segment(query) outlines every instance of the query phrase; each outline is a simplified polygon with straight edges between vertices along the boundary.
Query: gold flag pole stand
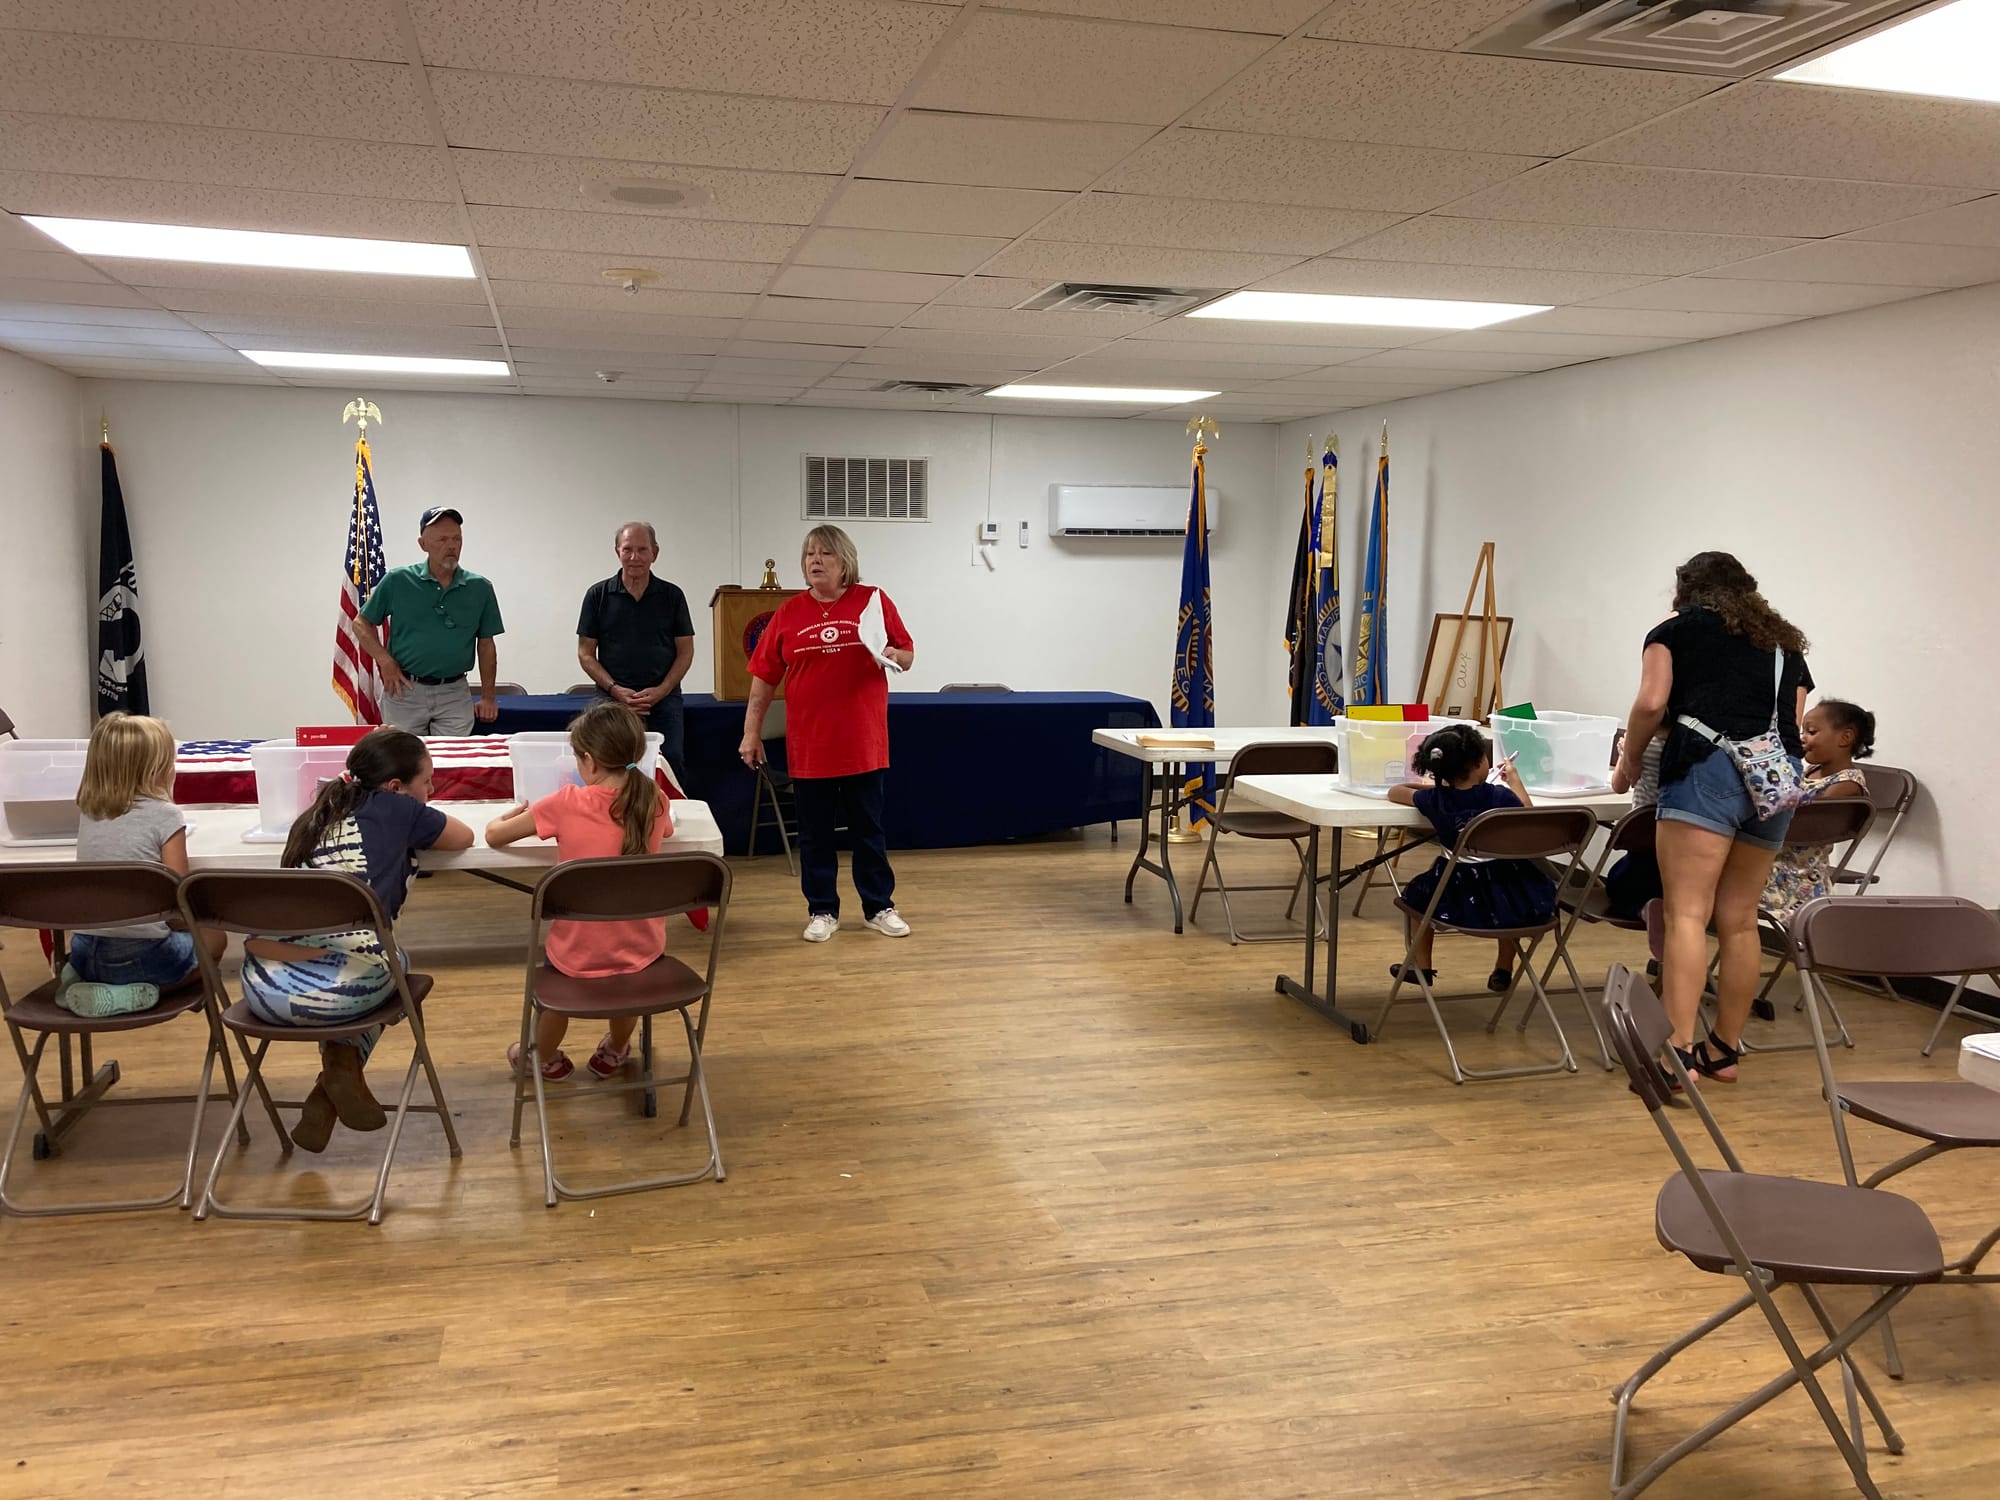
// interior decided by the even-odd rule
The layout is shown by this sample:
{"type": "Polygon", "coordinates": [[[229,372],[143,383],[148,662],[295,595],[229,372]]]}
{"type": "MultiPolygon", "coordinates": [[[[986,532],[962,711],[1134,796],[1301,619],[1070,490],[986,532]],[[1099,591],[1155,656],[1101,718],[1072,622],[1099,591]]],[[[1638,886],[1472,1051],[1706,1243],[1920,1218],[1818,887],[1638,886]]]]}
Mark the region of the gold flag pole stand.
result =
{"type": "MultiPolygon", "coordinates": [[[[1219,426],[1212,417],[1201,415],[1189,420],[1185,432],[1195,438],[1195,455],[1197,460],[1206,453],[1206,442],[1219,440],[1219,426]]],[[[1183,800],[1182,805],[1177,805],[1172,825],[1165,837],[1170,844],[1192,844],[1204,842],[1206,835],[1201,831],[1187,826],[1183,800]]]]}

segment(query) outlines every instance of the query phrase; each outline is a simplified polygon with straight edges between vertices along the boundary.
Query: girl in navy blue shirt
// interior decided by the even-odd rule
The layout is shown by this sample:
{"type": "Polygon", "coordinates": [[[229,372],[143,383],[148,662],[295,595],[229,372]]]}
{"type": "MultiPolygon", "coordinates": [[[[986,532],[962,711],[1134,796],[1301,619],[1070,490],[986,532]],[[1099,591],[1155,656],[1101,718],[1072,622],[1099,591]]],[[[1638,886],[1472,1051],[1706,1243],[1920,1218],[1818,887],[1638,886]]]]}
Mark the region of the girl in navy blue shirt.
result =
{"type": "MultiPolygon", "coordinates": [[[[1431,776],[1430,786],[1406,784],[1390,787],[1389,800],[1415,807],[1431,823],[1441,845],[1449,852],[1467,825],[1487,810],[1531,805],[1510,761],[1502,768],[1503,785],[1489,780],[1493,762],[1486,737],[1472,725],[1451,725],[1430,735],[1419,748],[1417,768],[1431,776]]],[[[1500,859],[1458,865],[1433,917],[1460,928],[1499,929],[1530,927],[1547,921],[1555,910],[1555,884],[1532,860],[1500,859]]],[[[1449,862],[1448,853],[1437,858],[1430,869],[1404,884],[1403,901],[1421,913],[1427,908],[1449,862]]],[[[1490,990],[1503,994],[1510,986],[1519,951],[1517,939],[1498,938],[1496,963],[1487,983],[1490,990]]],[[[1414,953],[1428,983],[1436,977],[1432,964],[1433,932],[1426,930],[1414,953]]],[[[1391,974],[1400,977],[1401,965],[1391,965],[1391,974]]]]}

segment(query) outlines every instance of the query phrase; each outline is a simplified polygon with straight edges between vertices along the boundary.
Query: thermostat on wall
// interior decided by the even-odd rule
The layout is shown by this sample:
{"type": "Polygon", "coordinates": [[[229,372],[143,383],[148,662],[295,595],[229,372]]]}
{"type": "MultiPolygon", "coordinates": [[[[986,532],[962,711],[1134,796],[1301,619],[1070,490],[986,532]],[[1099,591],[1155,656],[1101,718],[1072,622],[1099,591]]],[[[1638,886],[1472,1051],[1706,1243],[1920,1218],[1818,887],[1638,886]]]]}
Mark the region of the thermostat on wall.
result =
{"type": "Polygon", "coordinates": [[[989,521],[981,523],[979,534],[979,540],[983,543],[997,543],[1000,538],[1000,526],[998,522],[989,521]]]}

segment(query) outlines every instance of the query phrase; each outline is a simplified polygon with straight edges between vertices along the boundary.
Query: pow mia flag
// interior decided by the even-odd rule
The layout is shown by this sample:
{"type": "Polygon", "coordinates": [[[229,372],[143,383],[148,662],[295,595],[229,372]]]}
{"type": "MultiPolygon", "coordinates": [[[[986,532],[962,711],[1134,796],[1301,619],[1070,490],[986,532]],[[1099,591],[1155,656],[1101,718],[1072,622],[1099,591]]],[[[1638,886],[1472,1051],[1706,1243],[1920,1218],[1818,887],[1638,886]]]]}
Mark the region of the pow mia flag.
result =
{"type": "Polygon", "coordinates": [[[97,626],[96,702],[98,715],[119,711],[144,715],[150,711],[142,644],[136,569],[114,454],[108,441],[101,445],[102,498],[97,626]]]}

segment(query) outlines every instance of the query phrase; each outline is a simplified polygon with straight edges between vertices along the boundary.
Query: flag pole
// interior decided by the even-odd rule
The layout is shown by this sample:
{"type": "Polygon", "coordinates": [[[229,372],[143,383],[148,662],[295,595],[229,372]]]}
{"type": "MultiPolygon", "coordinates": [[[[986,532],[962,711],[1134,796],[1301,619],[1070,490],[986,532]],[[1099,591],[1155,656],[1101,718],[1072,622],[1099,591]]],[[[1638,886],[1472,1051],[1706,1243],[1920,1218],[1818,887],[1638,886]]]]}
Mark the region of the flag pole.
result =
{"type": "MultiPolygon", "coordinates": [[[[1194,438],[1192,460],[1197,473],[1203,472],[1208,441],[1219,440],[1219,424],[1211,417],[1205,414],[1196,416],[1188,422],[1185,432],[1194,438]]],[[[1176,807],[1173,823],[1166,836],[1167,842],[1183,844],[1202,842],[1206,836],[1201,830],[1188,827],[1185,812],[1185,795],[1176,807]]],[[[1188,779],[1184,770],[1182,778],[1184,784],[1188,779]]]]}

